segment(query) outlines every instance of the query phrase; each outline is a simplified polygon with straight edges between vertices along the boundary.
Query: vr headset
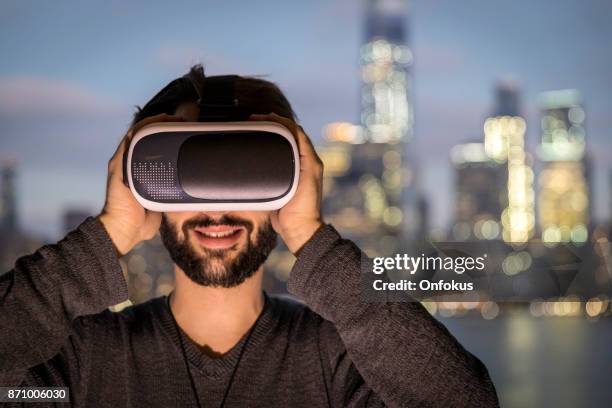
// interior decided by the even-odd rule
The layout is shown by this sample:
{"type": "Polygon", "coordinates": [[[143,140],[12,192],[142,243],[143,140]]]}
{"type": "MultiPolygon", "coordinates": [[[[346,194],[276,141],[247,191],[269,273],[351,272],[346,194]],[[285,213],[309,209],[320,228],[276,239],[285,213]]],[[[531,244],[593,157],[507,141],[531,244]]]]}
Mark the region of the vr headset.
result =
{"type": "Polygon", "coordinates": [[[144,208],[159,212],[186,211],[265,211],[279,209],[289,201],[296,191],[299,178],[299,156],[296,142],[291,132],[285,127],[275,122],[247,121],[248,116],[234,94],[236,76],[206,76],[203,86],[203,94],[199,93],[197,86],[193,85],[199,96],[200,115],[197,122],[167,122],[148,125],[139,130],[133,137],[124,155],[124,182],[131,190],[136,199],[144,208]]]}

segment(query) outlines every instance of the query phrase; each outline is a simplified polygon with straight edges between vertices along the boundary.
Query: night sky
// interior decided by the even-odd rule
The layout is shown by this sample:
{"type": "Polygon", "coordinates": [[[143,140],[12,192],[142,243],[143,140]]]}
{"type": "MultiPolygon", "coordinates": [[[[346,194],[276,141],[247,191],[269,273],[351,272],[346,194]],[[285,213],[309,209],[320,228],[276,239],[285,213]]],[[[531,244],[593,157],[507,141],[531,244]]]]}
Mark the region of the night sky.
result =
{"type": "MultiPolygon", "coordinates": [[[[192,63],[203,62],[208,74],[236,73],[262,76],[279,84],[289,97],[303,125],[316,144],[321,142],[321,129],[327,122],[359,120],[359,47],[363,38],[363,8],[357,0],[274,2],[215,1],[175,2],[52,2],[4,0],[0,6],[0,157],[17,159],[20,222],[27,231],[57,238],[63,209],[82,206],[97,214],[103,203],[107,162],[126,128],[136,105],[142,105],[168,81],[186,72],[192,63]]],[[[594,163],[595,217],[603,221],[609,217],[612,120],[612,2],[587,0],[553,1],[418,0],[410,3],[407,24],[415,61],[413,68],[415,87],[413,96],[416,112],[416,141],[412,146],[420,158],[420,183],[430,202],[434,227],[445,227],[452,217],[452,171],[447,154],[454,144],[482,138],[482,123],[493,108],[495,83],[500,79],[518,81],[522,90],[522,111],[528,122],[528,148],[534,153],[539,129],[537,94],[552,89],[575,88],[581,91],[587,116],[587,145],[594,163]]]]}

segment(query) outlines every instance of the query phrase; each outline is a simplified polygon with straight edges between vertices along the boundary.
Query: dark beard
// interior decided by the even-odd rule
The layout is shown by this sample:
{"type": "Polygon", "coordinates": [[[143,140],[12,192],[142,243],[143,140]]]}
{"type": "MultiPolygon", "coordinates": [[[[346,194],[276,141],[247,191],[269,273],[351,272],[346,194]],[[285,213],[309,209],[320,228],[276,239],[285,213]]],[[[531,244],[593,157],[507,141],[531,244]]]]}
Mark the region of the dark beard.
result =
{"type": "Polygon", "coordinates": [[[194,282],[203,286],[221,287],[228,288],[239,285],[254,274],[265,261],[277,243],[277,235],[273,228],[269,219],[259,228],[254,243],[250,238],[253,228],[253,224],[246,220],[226,215],[216,221],[208,217],[189,219],[182,225],[183,240],[179,240],[178,232],[175,226],[171,224],[163,213],[160,229],[160,233],[163,243],[175,264],[182,269],[187,276],[194,282]],[[229,253],[225,250],[213,250],[204,248],[205,256],[200,255],[193,249],[188,240],[190,230],[196,227],[204,227],[221,224],[235,226],[242,226],[246,228],[247,241],[246,248],[239,253],[233,260],[223,260],[229,253]],[[216,259],[224,264],[222,270],[213,270],[210,261],[216,259]]]}

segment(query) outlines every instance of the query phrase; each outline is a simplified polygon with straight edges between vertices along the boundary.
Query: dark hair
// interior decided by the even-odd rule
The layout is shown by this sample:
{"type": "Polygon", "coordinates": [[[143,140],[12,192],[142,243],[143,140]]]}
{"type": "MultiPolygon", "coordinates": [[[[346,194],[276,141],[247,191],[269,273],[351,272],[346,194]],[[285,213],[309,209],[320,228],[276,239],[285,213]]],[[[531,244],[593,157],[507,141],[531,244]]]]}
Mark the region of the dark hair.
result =
{"type": "MultiPolygon", "coordinates": [[[[265,114],[274,113],[295,121],[297,117],[287,99],[278,86],[269,81],[254,77],[245,77],[239,76],[235,85],[235,95],[244,109],[250,114],[265,114]]],[[[203,86],[205,75],[203,66],[199,64],[193,66],[187,74],[172,81],[159,92],[142,108],[137,107],[132,124],[148,117],[163,113],[173,114],[179,105],[183,103],[198,100],[198,92],[194,89],[194,85],[199,88],[200,93],[206,92],[203,86]]]]}

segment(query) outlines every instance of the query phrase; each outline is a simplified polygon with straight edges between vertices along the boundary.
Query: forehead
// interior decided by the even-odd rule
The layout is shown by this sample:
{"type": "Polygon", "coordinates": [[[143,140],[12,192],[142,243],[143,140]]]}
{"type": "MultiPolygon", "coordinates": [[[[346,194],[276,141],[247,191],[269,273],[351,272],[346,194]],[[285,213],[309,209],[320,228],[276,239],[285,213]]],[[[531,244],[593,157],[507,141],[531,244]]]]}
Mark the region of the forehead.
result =
{"type": "Polygon", "coordinates": [[[189,122],[197,121],[199,114],[199,105],[195,102],[182,102],[176,109],[174,113],[175,115],[180,117],[189,122]]]}

